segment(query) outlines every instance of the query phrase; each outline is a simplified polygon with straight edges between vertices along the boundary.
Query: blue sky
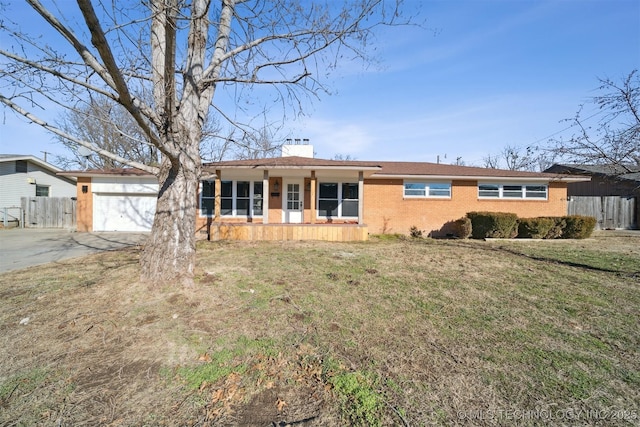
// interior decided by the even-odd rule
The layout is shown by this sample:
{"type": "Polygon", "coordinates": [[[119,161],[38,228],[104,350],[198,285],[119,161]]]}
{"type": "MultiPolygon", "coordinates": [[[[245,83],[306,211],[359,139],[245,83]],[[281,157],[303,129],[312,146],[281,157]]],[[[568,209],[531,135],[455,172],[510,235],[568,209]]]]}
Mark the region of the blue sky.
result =
{"type": "MultiPolygon", "coordinates": [[[[456,0],[416,1],[408,0],[407,13],[418,13],[417,21],[427,20],[423,27],[388,28],[379,33],[374,45],[380,62],[365,69],[356,62],[344,63],[331,77],[332,96],[323,96],[305,108],[305,117],[289,122],[286,129],[293,137],[310,138],[318,157],[331,158],[337,153],[363,160],[436,161],[437,155],[444,163],[454,163],[459,156],[466,164],[481,165],[483,156],[500,151],[506,145],[526,146],[544,143],[551,136],[570,135],[566,122],[589,97],[595,95],[599,76],[619,80],[640,65],[640,0],[565,0],[543,1],[515,0],[456,0]]],[[[49,134],[7,112],[0,124],[0,152],[41,155],[41,150],[63,155],[65,149],[49,134]]],[[[56,117],[56,112],[50,110],[45,117],[50,120],[56,117]]]]}

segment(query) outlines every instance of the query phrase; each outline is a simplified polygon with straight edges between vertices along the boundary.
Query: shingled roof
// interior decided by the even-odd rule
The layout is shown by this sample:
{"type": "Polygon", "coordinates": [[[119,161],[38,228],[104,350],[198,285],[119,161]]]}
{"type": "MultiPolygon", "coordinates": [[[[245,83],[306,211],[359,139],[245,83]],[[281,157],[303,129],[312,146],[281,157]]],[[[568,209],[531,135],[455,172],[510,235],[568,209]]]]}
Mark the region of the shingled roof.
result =
{"type": "Polygon", "coordinates": [[[555,164],[545,171],[556,173],[569,174],[596,175],[611,177],[620,180],[626,180],[640,182],[640,166],[634,165],[595,165],[573,164],[555,164]]]}
{"type": "MultiPolygon", "coordinates": [[[[365,171],[373,178],[416,178],[425,177],[445,179],[465,178],[472,179],[488,179],[533,180],[537,179],[571,181],[583,181],[591,179],[586,174],[576,175],[567,175],[568,171],[564,173],[553,171],[544,173],[463,166],[424,162],[365,161],[347,160],[333,160],[291,156],[293,157],[281,157],[257,159],[233,160],[205,163],[203,167],[203,174],[212,174],[219,169],[281,169],[285,170],[298,169],[316,170],[321,169],[336,170],[365,171]]],[[[131,168],[116,168],[114,169],[90,169],[82,171],[69,171],[57,173],[61,175],[78,177],[81,176],[130,176],[149,177],[154,176],[142,170],[131,168]]]]}
{"type": "Polygon", "coordinates": [[[220,162],[205,163],[204,167],[208,169],[225,168],[252,168],[256,169],[263,168],[311,168],[366,169],[380,169],[379,162],[334,160],[292,156],[288,157],[280,157],[255,159],[220,161],[220,162]]]}
{"type": "Polygon", "coordinates": [[[217,169],[233,168],[270,169],[341,169],[373,171],[372,178],[390,177],[430,177],[453,178],[457,177],[480,178],[507,178],[563,180],[588,180],[587,177],[569,177],[556,173],[544,173],[495,169],[422,162],[361,161],[352,161],[334,160],[300,157],[293,156],[261,159],[235,160],[206,163],[203,168],[211,173],[217,169]]]}

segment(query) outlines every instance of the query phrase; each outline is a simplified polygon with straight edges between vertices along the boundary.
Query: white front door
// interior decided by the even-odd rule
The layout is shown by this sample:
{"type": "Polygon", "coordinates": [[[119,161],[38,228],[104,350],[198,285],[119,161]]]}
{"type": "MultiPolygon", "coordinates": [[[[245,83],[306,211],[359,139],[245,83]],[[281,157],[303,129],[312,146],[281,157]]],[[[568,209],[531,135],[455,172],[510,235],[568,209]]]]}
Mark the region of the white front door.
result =
{"type": "Polygon", "coordinates": [[[303,195],[302,191],[303,187],[303,180],[292,180],[290,181],[284,181],[283,186],[284,186],[283,209],[283,223],[303,223],[303,195]]]}

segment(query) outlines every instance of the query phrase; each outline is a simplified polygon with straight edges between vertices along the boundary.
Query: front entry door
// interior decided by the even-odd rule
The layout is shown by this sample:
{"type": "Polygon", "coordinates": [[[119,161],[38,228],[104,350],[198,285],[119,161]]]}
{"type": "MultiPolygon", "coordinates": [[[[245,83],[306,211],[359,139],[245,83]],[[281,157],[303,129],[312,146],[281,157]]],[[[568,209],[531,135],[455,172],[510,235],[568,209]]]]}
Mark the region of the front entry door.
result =
{"type": "Polygon", "coordinates": [[[302,195],[303,181],[285,181],[284,186],[283,209],[283,223],[302,223],[303,219],[303,202],[302,195]]]}

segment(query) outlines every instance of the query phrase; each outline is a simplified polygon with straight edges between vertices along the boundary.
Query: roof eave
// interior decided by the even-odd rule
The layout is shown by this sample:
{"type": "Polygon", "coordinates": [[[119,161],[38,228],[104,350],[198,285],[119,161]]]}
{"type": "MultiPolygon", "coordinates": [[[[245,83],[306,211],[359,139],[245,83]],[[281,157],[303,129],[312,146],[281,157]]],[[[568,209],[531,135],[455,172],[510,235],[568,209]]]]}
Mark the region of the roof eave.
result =
{"type": "Polygon", "coordinates": [[[102,177],[106,176],[115,177],[127,177],[150,178],[154,178],[157,176],[150,174],[138,174],[116,173],[109,173],[73,171],[63,171],[56,174],[57,175],[74,178],[85,177],[102,177]]]}
{"type": "Polygon", "coordinates": [[[512,182],[519,181],[542,182],[540,181],[567,182],[573,182],[590,181],[591,177],[581,176],[569,176],[565,175],[561,176],[545,176],[535,177],[507,176],[467,175],[445,175],[423,174],[375,174],[371,176],[371,178],[402,179],[428,179],[451,180],[476,180],[489,181],[493,180],[508,181],[512,182]]]}
{"type": "Polygon", "coordinates": [[[20,160],[27,160],[37,164],[42,167],[56,173],[64,171],[62,169],[57,167],[34,156],[30,155],[24,155],[26,156],[21,156],[7,157],[0,159],[1,162],[6,162],[20,160]]]}
{"type": "Polygon", "coordinates": [[[338,170],[345,171],[343,170],[354,171],[378,171],[382,168],[378,166],[360,166],[316,165],[224,165],[208,164],[203,167],[214,170],[231,169],[251,169],[270,170],[275,169],[282,170],[280,169],[297,170],[338,170]]]}

